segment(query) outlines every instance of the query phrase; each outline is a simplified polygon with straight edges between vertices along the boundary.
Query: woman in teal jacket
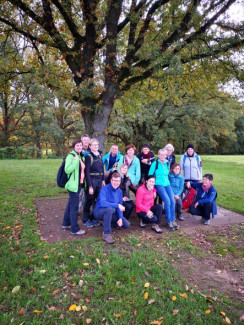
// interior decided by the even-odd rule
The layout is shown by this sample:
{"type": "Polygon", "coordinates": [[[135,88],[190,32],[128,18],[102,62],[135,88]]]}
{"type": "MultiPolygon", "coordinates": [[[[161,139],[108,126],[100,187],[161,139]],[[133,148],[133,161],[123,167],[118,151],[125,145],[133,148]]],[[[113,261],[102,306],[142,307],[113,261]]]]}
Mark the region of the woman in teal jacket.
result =
{"type": "Polygon", "coordinates": [[[65,186],[69,193],[69,198],[64,215],[62,229],[71,229],[71,235],[81,235],[85,234],[85,230],[81,230],[77,222],[78,218],[79,198],[81,189],[84,185],[85,175],[84,171],[85,169],[85,165],[82,159],[82,144],[81,140],[73,140],[72,146],[74,150],[70,153],[68,155],[66,159],[65,166],[65,172],[68,176],[68,181],[65,186]]]}

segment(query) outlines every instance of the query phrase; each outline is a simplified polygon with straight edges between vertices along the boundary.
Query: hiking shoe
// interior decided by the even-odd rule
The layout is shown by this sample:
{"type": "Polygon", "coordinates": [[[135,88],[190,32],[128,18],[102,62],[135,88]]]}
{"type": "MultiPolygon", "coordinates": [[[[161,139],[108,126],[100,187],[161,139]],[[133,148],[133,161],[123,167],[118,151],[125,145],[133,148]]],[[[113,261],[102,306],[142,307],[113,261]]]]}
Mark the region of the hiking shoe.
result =
{"type": "Polygon", "coordinates": [[[90,221],[92,220],[87,220],[84,224],[85,226],[89,228],[94,227],[94,224],[90,221]]]}
{"type": "Polygon", "coordinates": [[[158,224],[153,224],[152,226],[152,230],[153,230],[157,233],[162,233],[162,231],[159,226],[158,224]]]}
{"type": "Polygon", "coordinates": [[[71,226],[62,226],[62,229],[65,230],[71,229],[71,226]]]}
{"type": "Polygon", "coordinates": [[[179,215],[181,216],[178,216],[178,218],[180,221],[184,221],[184,219],[183,215],[179,215]]]}
{"type": "Polygon", "coordinates": [[[114,240],[111,234],[103,234],[102,237],[104,241],[108,244],[113,244],[114,242],[114,240]]]}
{"type": "Polygon", "coordinates": [[[146,224],[142,221],[144,220],[140,219],[140,227],[145,228],[146,226],[146,224]]]}
{"type": "Polygon", "coordinates": [[[205,218],[203,224],[206,225],[210,225],[210,220],[205,220],[205,218]]]}
{"type": "Polygon", "coordinates": [[[174,229],[174,230],[178,230],[179,228],[178,224],[177,224],[175,220],[174,222],[172,222],[174,229]]]}
{"type": "Polygon", "coordinates": [[[171,231],[174,231],[175,230],[174,226],[172,222],[171,222],[167,224],[167,228],[171,231]]]}
{"type": "Polygon", "coordinates": [[[101,226],[101,223],[94,219],[90,221],[91,224],[96,227],[97,226],[101,226]]]}
{"type": "Polygon", "coordinates": [[[80,236],[85,234],[87,232],[84,230],[79,230],[79,231],[75,233],[71,232],[69,233],[72,235],[76,235],[80,236]]]}

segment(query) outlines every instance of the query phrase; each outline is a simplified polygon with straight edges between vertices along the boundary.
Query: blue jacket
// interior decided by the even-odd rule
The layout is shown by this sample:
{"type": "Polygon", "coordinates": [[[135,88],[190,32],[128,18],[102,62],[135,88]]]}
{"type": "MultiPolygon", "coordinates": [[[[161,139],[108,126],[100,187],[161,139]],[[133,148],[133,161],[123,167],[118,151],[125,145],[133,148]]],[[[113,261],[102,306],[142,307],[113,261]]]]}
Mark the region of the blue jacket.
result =
{"type": "Polygon", "coordinates": [[[169,179],[171,187],[173,191],[174,195],[181,196],[182,193],[184,188],[184,177],[180,174],[175,175],[175,173],[173,172],[169,174],[169,179]]]}
{"type": "Polygon", "coordinates": [[[163,164],[158,158],[157,161],[154,161],[151,166],[149,171],[149,175],[153,175],[155,172],[155,179],[156,177],[155,185],[168,186],[170,185],[169,179],[168,174],[169,176],[170,167],[169,163],[167,159],[166,158],[163,164]]]}
{"type": "Polygon", "coordinates": [[[97,200],[94,210],[94,212],[102,208],[105,208],[110,207],[116,210],[117,215],[119,220],[120,218],[124,219],[123,214],[120,210],[118,206],[123,203],[123,196],[122,191],[120,188],[114,189],[111,183],[101,188],[97,200]]]}
{"type": "MultiPolygon", "coordinates": [[[[107,154],[103,156],[102,161],[105,166],[105,172],[109,171],[108,170],[109,164],[110,152],[107,153],[107,154]]],[[[116,157],[116,161],[117,163],[120,159],[122,155],[119,151],[116,157]]],[[[111,173],[113,170],[113,168],[110,168],[111,173]]]]}
{"type": "MultiPolygon", "coordinates": [[[[134,184],[138,185],[139,182],[141,177],[141,173],[140,162],[139,160],[135,155],[133,161],[128,171],[128,176],[130,179],[132,184],[134,184]]],[[[124,162],[124,156],[121,155],[118,165],[118,171],[120,167],[124,162]]]]}
{"type": "Polygon", "coordinates": [[[194,202],[196,203],[197,201],[200,205],[212,203],[213,205],[212,213],[212,217],[214,217],[217,213],[217,203],[216,205],[217,192],[213,185],[206,191],[204,193],[202,185],[204,183],[196,182],[191,182],[191,187],[195,188],[197,191],[197,193],[194,202]]]}

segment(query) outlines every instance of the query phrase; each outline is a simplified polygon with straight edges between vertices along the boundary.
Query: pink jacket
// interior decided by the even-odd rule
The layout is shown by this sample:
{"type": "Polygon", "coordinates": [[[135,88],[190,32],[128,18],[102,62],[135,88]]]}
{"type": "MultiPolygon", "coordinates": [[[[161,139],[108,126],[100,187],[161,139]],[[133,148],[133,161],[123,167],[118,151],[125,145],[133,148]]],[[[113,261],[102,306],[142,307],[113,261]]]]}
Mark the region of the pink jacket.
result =
{"type": "Polygon", "coordinates": [[[146,212],[151,209],[151,208],[154,204],[154,194],[156,191],[155,187],[152,191],[149,191],[144,184],[141,186],[140,186],[136,193],[136,213],[142,212],[146,212]]]}

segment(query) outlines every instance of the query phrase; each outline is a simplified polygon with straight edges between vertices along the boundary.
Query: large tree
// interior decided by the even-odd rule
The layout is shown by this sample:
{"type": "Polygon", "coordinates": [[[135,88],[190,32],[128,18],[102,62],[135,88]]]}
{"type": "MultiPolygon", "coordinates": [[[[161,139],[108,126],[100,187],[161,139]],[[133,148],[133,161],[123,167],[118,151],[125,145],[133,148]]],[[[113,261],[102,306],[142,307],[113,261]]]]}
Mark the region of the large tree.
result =
{"type": "MultiPolygon", "coordinates": [[[[42,54],[51,51],[60,55],[57,62],[61,60],[65,61],[74,81],[75,87],[70,94],[72,98],[81,104],[81,112],[87,132],[99,138],[103,147],[105,137],[105,132],[115,100],[136,83],[152,76],[155,71],[162,70],[166,72],[172,67],[208,58],[225,60],[224,54],[230,55],[233,50],[240,50],[243,45],[243,26],[229,21],[228,10],[237,0],[140,0],[44,0],[40,1],[20,0],[2,0],[0,6],[0,19],[4,32],[15,32],[28,39],[37,52],[40,62],[44,67],[49,64],[43,58],[42,54]]],[[[54,83],[50,85],[52,78],[46,78],[50,86],[56,87],[54,83]]]]}

